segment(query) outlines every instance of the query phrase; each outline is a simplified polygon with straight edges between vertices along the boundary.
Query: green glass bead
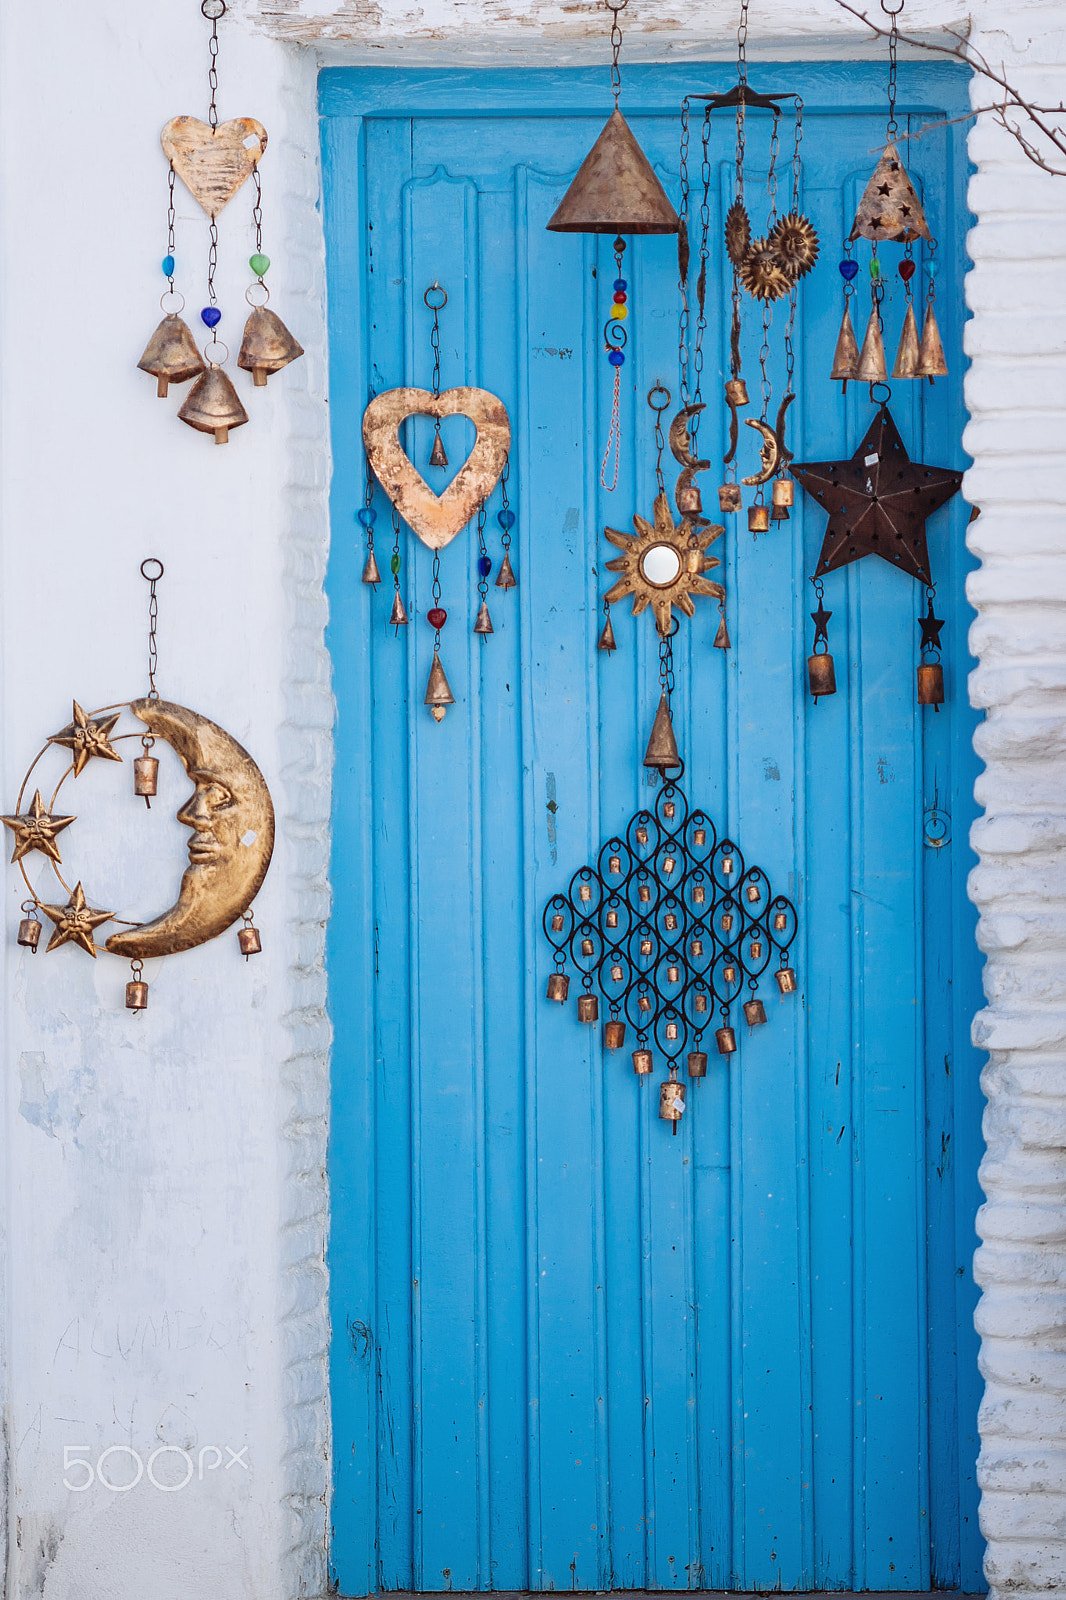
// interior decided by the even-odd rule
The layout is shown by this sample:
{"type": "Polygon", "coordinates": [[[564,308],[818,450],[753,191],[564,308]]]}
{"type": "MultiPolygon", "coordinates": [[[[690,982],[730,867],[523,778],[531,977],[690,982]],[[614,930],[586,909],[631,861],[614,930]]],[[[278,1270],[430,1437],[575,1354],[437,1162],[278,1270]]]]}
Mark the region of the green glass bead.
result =
{"type": "Polygon", "coordinates": [[[870,263],[870,273],[871,279],[875,280],[879,279],[881,272],[880,263],[877,257],[872,257],[870,263]]]}
{"type": "Polygon", "coordinates": [[[390,565],[391,572],[394,576],[399,574],[402,566],[402,559],[399,553],[394,553],[391,558],[390,565]]]}
{"type": "Polygon", "coordinates": [[[270,265],[270,258],[264,254],[257,253],[252,256],[249,261],[249,265],[253,273],[258,277],[262,278],[268,270],[270,265]]]}

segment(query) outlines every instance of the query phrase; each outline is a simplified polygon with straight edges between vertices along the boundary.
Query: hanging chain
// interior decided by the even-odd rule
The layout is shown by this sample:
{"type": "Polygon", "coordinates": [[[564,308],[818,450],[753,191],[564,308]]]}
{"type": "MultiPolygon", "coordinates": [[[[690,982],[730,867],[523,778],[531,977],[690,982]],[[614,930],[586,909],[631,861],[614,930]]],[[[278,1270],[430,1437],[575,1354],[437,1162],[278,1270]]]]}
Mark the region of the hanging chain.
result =
{"type": "Polygon", "coordinates": [[[487,600],[488,579],[491,568],[491,562],[488,556],[485,534],[487,519],[486,503],[484,499],[479,504],[477,515],[477,533],[479,553],[478,571],[479,575],[477,590],[480,602],[484,604],[487,600]]]}
{"type": "MultiPolygon", "coordinates": [[[[737,35],[737,68],[738,82],[742,87],[746,87],[746,50],[748,27],[748,18],[749,0],[742,0],[737,35]]],[[[738,122],[742,120],[743,101],[738,107],[738,122]]]]}
{"type": "Polygon", "coordinates": [[[433,358],[432,391],[434,397],[439,397],[440,391],[440,337],[439,312],[446,303],[446,299],[438,304],[432,303],[427,297],[436,290],[442,294],[446,293],[435,282],[424,296],[425,302],[432,312],[433,320],[430,339],[433,358]]]}
{"type": "MultiPolygon", "coordinates": [[[[435,550],[433,555],[432,574],[432,596],[434,604],[434,609],[440,610],[441,587],[440,582],[440,550],[435,550]]],[[[441,627],[436,625],[434,635],[434,651],[439,650],[441,635],[441,627]]]]}
{"type": "MultiPolygon", "coordinates": [[[[828,653],[828,639],[826,623],[817,621],[812,654],[828,653]],[[819,651],[819,644],[823,645],[823,650],[819,651]]],[[[824,582],[819,576],[811,579],[818,605],[818,611],[822,613],[824,597],[824,582]]]]}
{"type": "Polygon", "coordinates": [[[218,230],[216,218],[212,216],[210,220],[209,232],[208,274],[207,279],[209,304],[213,307],[217,304],[214,281],[217,264],[218,230]]]}
{"type": "Polygon", "coordinates": [[[690,139],[690,99],[686,96],[682,103],[679,161],[680,193],[679,224],[679,285],[680,305],[678,339],[679,388],[683,406],[687,406],[690,398],[689,381],[689,359],[690,309],[688,291],[689,246],[688,241],[689,193],[688,158],[690,139]]]}
{"type": "MultiPolygon", "coordinates": [[[[625,325],[626,291],[624,287],[613,292],[622,299],[615,301],[615,307],[620,306],[623,313],[620,317],[609,317],[604,327],[604,345],[614,372],[610,428],[600,471],[600,485],[609,492],[613,492],[617,486],[619,471],[621,437],[620,426],[621,368],[625,360],[625,347],[628,341],[625,325]],[[611,482],[607,483],[607,473],[613,454],[613,470],[611,482]]],[[[622,276],[625,239],[617,234],[613,244],[616,272],[615,284],[625,285],[626,281],[622,276]]]]}
{"type": "Polygon", "coordinates": [[[677,630],[678,624],[676,617],[671,619],[671,630],[665,637],[660,634],[659,645],[659,679],[662,693],[666,696],[669,708],[675,684],[672,643],[673,633],[677,630]]]}
{"type": "Polygon", "coordinates": [[[140,570],[150,587],[149,609],[148,654],[148,680],[149,688],[148,699],[154,701],[160,698],[155,681],[158,664],[157,633],[158,611],[157,584],[165,570],[162,562],[155,558],[146,558],[141,564],[140,570]]]}
{"type": "Polygon", "coordinates": [[[898,14],[902,9],[902,2],[894,11],[881,0],[881,8],[890,19],[890,27],[888,40],[889,60],[888,91],[888,103],[889,113],[886,128],[886,142],[895,142],[899,126],[896,120],[898,27],[896,19],[898,14]]]}
{"type": "Polygon", "coordinates": [[[374,495],[374,477],[369,458],[365,456],[365,470],[366,478],[364,490],[364,506],[358,514],[358,520],[365,529],[367,554],[368,558],[373,554],[374,546],[374,524],[376,520],[376,512],[373,508],[372,503],[374,495]]]}
{"type": "Polygon", "coordinates": [[[662,424],[662,416],[671,403],[671,393],[658,381],[649,392],[647,398],[648,404],[655,414],[654,436],[657,451],[655,472],[658,494],[665,494],[665,485],[662,467],[662,458],[665,445],[665,437],[662,424]]]}
{"type": "Polygon", "coordinates": [[[626,8],[629,0],[604,0],[612,14],[612,25],[610,39],[612,48],[611,85],[616,111],[619,101],[621,84],[619,66],[619,56],[623,36],[618,20],[619,13],[626,8]]]}
{"type": "MultiPolygon", "coordinates": [[[[702,190],[700,216],[701,229],[697,286],[697,317],[693,367],[694,380],[692,405],[701,404],[701,388],[704,363],[704,338],[706,327],[706,296],[709,249],[711,168],[709,143],[711,127],[709,107],[705,113],[702,135],[701,170],[701,186],[702,190]]],[[[688,425],[694,454],[701,412],[693,412],[688,425]]]]}
{"type": "Polygon", "coordinates": [[[496,516],[501,529],[501,543],[506,556],[510,551],[512,536],[510,531],[514,524],[515,518],[510,506],[508,491],[508,485],[510,474],[509,454],[505,459],[500,479],[501,491],[501,510],[496,516]]]}
{"type": "Polygon", "coordinates": [[[212,22],[212,29],[209,45],[210,64],[208,78],[210,91],[209,124],[214,131],[218,125],[218,116],[216,100],[218,87],[217,60],[219,47],[217,22],[227,12],[226,0],[201,0],[201,14],[212,22]]]}
{"type": "MultiPolygon", "coordinates": [[[[175,168],[171,162],[168,177],[168,200],[167,223],[168,237],[167,254],[173,268],[176,239],[176,230],[175,185],[176,175],[175,168]]],[[[174,293],[174,270],[168,274],[170,292],[174,293]]]]}
{"type": "Polygon", "coordinates": [[[254,199],[252,215],[256,239],[256,254],[260,255],[262,251],[262,193],[261,178],[258,165],[253,168],[252,176],[254,187],[254,199]]]}

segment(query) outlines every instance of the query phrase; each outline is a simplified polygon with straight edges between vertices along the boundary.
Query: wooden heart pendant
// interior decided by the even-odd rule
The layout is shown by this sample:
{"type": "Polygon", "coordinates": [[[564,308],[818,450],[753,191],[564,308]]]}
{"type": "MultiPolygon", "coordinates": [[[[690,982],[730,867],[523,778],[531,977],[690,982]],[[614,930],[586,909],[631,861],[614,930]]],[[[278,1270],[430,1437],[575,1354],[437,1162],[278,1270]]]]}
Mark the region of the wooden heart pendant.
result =
{"type": "Polygon", "coordinates": [[[487,390],[461,386],[434,396],[430,391],[404,387],[380,394],[366,407],[362,427],[365,449],[372,468],[387,496],[419,538],[431,549],[441,550],[465,527],[500,478],[510,447],[510,423],[503,403],[487,390]],[[399,441],[399,427],[407,417],[418,414],[438,418],[463,414],[475,423],[476,439],[467,460],[441,495],[435,494],[411,462],[399,441]]]}
{"type": "Polygon", "coordinates": [[[215,218],[252,173],[266,149],[267,133],[259,122],[251,118],[236,118],[212,128],[194,117],[180,116],[171,119],[162,130],[161,143],[165,154],[194,198],[211,218],[215,218]]]}

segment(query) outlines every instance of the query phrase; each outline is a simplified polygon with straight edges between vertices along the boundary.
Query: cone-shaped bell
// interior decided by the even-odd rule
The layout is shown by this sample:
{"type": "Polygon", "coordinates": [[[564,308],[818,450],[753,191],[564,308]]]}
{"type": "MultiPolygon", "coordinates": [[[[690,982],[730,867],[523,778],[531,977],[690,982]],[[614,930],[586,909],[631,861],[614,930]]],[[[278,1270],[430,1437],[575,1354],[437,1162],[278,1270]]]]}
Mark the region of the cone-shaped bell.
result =
{"type": "Polygon", "coordinates": [[[718,649],[727,650],[731,648],[731,643],[724,613],[722,613],[714,641],[714,648],[718,649]]]}
{"type": "Polygon", "coordinates": [[[927,307],[922,331],[918,362],[915,375],[920,378],[927,377],[931,382],[934,377],[947,376],[948,370],[940,334],[931,302],[927,307]]]}
{"type": "Polygon", "coordinates": [[[666,694],[662,693],[643,763],[647,767],[657,768],[663,773],[669,768],[680,767],[682,763],[679,756],[666,694]]]}
{"type": "Polygon", "coordinates": [[[183,383],[205,371],[205,365],[191,330],[182,318],[175,313],[164,317],[153,333],[138,364],[138,368],[156,377],[158,398],[166,398],[169,383],[183,383]]]}
{"type": "Polygon", "coordinates": [[[913,305],[908,303],[892,375],[896,379],[910,379],[916,377],[920,356],[918,330],[913,305]]]}
{"type": "Polygon", "coordinates": [[[890,143],[886,148],[866,187],[858,207],[849,239],[854,240],[861,236],[876,242],[882,240],[909,242],[921,237],[931,240],[923,209],[895,145],[890,143]]]}
{"type": "Polygon", "coordinates": [[[437,651],[435,649],[426,691],[424,704],[429,706],[435,721],[440,722],[445,715],[447,706],[456,703],[452,693],[437,651]]]}
{"type": "Polygon", "coordinates": [[[494,630],[487,604],[483,599],[479,608],[473,631],[477,634],[485,635],[492,634],[494,630]]]}
{"type": "Polygon", "coordinates": [[[597,649],[610,653],[617,648],[613,627],[609,614],[606,619],[598,641],[597,649]]]}
{"type": "Polygon", "coordinates": [[[546,227],[551,231],[631,235],[677,233],[680,219],[639,144],[619,110],[615,109],[546,227]]]}
{"type": "Polygon", "coordinates": [[[372,548],[368,551],[361,578],[362,583],[375,586],[382,580],[374,552],[372,548]]]}
{"type": "Polygon", "coordinates": [[[268,375],[278,371],[302,355],[303,349],[291,334],[277,315],[264,306],[253,309],[246,323],[238,363],[239,368],[252,371],[255,386],[266,386],[268,375]]]}
{"type": "Polygon", "coordinates": [[[830,380],[842,380],[844,384],[856,378],[859,361],[858,345],[850,313],[850,304],[846,301],[835,350],[830,380]]]}
{"type": "Polygon", "coordinates": [[[495,584],[495,586],[506,590],[517,586],[517,581],[511,563],[509,551],[505,551],[495,584]]]}
{"type": "Polygon", "coordinates": [[[860,382],[885,382],[887,377],[884,347],[880,327],[877,306],[872,309],[867,326],[855,376],[860,382]]]}
{"type": "Polygon", "coordinates": [[[392,611],[388,623],[398,629],[400,625],[408,625],[408,617],[398,588],[395,593],[392,611]]]}
{"type": "Polygon", "coordinates": [[[247,423],[248,418],[231,381],[221,367],[211,364],[200,377],[177,413],[180,419],[199,431],[213,434],[217,445],[227,443],[229,430],[247,423]]]}
{"type": "Polygon", "coordinates": [[[429,465],[440,468],[447,467],[449,462],[439,430],[435,434],[431,454],[429,460],[429,465]]]}

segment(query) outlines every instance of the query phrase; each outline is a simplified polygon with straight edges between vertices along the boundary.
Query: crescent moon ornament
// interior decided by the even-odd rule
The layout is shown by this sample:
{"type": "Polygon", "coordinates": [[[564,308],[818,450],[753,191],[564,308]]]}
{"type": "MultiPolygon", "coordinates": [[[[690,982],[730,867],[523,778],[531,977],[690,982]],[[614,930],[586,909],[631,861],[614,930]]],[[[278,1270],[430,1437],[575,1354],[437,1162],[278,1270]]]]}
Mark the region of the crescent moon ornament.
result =
{"type": "Polygon", "coordinates": [[[774,475],[778,467],[779,455],[778,439],[776,433],[765,421],[759,419],[745,418],[745,424],[760,432],[763,439],[760,449],[761,471],[741,480],[746,486],[757,486],[767,483],[774,475]]]}
{"type": "Polygon", "coordinates": [[[682,517],[689,517],[698,525],[707,525],[708,520],[702,517],[702,500],[700,492],[693,482],[694,474],[710,469],[711,461],[697,458],[692,452],[689,422],[691,417],[697,415],[705,409],[704,403],[687,405],[675,416],[670,425],[668,438],[671,451],[683,469],[677,480],[674,492],[675,504],[682,517]]]}

